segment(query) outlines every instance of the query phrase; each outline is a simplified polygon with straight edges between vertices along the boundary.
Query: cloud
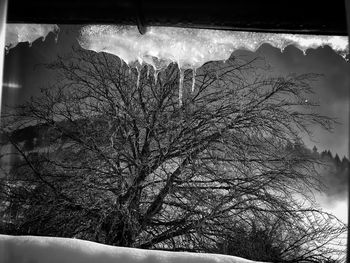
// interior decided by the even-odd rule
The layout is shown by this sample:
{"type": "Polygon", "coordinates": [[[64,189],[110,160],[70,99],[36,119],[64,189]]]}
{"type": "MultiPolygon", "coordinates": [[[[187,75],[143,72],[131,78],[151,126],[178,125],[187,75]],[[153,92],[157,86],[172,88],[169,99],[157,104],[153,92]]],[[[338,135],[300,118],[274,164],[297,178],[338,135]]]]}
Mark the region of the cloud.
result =
{"type": "Polygon", "coordinates": [[[315,196],[317,201],[321,206],[323,210],[334,215],[344,223],[348,223],[348,201],[346,197],[342,199],[331,199],[327,196],[323,194],[318,194],[315,196]]]}

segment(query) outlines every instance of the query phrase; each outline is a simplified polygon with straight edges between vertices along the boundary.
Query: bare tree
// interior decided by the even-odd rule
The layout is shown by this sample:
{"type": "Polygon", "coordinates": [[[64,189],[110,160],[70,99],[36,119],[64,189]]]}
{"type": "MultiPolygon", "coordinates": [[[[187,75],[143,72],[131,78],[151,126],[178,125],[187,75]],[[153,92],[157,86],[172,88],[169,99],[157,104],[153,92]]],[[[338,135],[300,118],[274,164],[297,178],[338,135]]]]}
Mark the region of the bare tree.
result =
{"type": "Polygon", "coordinates": [[[312,154],[288,150],[288,144],[302,143],[299,134],[309,132],[308,125],[317,124],[326,129],[331,128],[332,120],[308,110],[318,105],[306,101],[305,97],[312,93],[311,83],[319,76],[310,74],[280,78],[266,77],[257,60],[243,61],[233,57],[224,63],[211,61],[197,71],[195,90],[191,93],[192,75],[190,71],[185,71],[183,104],[178,103],[179,70],[176,65],[171,65],[155,79],[149,75],[146,66],[142,69],[138,87],[136,72],[111,55],[75,49],[70,57],[62,58],[47,66],[59,73],[57,82],[42,91],[41,96],[3,115],[3,139],[15,149],[10,153],[20,155],[20,160],[10,172],[6,182],[8,201],[20,203],[16,228],[18,232],[83,238],[115,245],[176,250],[205,251],[213,247],[219,238],[235,232],[235,223],[250,227],[250,222],[258,222],[272,217],[290,228],[300,226],[309,215],[299,203],[300,197],[313,203],[309,190],[319,187],[312,154]],[[35,149],[26,149],[15,138],[27,129],[41,130],[41,140],[33,143],[35,149]]]}

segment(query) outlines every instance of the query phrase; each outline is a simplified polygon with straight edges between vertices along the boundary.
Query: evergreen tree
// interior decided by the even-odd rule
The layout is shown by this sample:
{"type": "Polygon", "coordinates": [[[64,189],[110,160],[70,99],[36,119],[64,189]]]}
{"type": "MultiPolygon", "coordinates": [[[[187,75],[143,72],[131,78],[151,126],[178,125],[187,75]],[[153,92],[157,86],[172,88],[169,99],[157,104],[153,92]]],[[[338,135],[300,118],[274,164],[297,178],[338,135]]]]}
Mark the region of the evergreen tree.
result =
{"type": "Polygon", "coordinates": [[[322,159],[326,158],[327,154],[327,151],[325,150],[321,152],[321,159],[322,159]]]}
{"type": "Polygon", "coordinates": [[[341,166],[341,161],[337,153],[334,158],[334,160],[337,170],[340,170],[341,166]]]}
{"type": "Polygon", "coordinates": [[[342,158],[341,165],[341,170],[344,171],[348,171],[349,165],[349,161],[345,156],[342,158]]]}
{"type": "Polygon", "coordinates": [[[328,158],[332,159],[333,157],[333,156],[330,150],[328,150],[327,153],[328,158]]]}
{"type": "Polygon", "coordinates": [[[312,150],[314,156],[317,157],[319,156],[318,150],[316,146],[314,145],[313,149],[312,150]]]}

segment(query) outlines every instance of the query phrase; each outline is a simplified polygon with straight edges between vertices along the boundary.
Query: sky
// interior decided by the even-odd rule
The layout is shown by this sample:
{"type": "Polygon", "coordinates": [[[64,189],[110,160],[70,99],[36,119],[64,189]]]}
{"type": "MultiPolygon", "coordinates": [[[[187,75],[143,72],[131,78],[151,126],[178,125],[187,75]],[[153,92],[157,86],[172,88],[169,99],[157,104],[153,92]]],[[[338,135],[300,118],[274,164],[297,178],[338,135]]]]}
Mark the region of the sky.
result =
{"type": "MultiPolygon", "coordinates": [[[[308,50],[305,55],[297,48],[289,46],[282,52],[268,44],[263,44],[256,52],[240,51],[234,52],[234,56],[256,56],[263,57],[274,75],[285,76],[291,74],[317,73],[322,74],[318,82],[314,83],[315,99],[320,102],[319,113],[336,119],[340,123],[335,125],[332,132],[326,131],[317,127],[312,127],[314,132],[312,138],[304,137],[305,144],[311,149],[315,144],[319,151],[330,149],[333,155],[338,154],[341,159],[344,155],[349,158],[349,116],[350,64],[328,46],[308,50]]],[[[26,43],[21,43],[9,51],[5,56],[3,98],[2,105],[7,104],[11,105],[24,102],[29,98],[38,94],[41,88],[54,80],[55,75],[40,64],[52,62],[59,55],[63,55],[71,50],[72,45],[78,45],[77,39],[79,26],[60,25],[60,31],[56,43],[54,34],[50,33],[44,42],[40,39],[36,40],[31,47],[26,43]]],[[[346,217],[343,209],[338,207],[344,207],[344,200],[340,200],[342,204],[332,204],[333,208],[343,212],[342,217],[346,217]]]]}
{"type": "MultiPolygon", "coordinates": [[[[330,150],[335,156],[336,152],[341,158],[344,156],[349,157],[349,111],[350,63],[337,54],[328,46],[307,50],[306,55],[294,46],[289,46],[282,52],[268,44],[264,44],[252,55],[262,57],[271,68],[272,75],[281,76],[286,76],[290,74],[297,74],[314,73],[321,74],[319,80],[312,85],[315,93],[312,98],[319,102],[320,106],[318,107],[317,112],[323,115],[335,118],[338,123],[334,127],[333,131],[326,131],[317,126],[312,126],[313,136],[309,138],[305,136],[304,141],[309,148],[313,148],[315,144],[319,151],[330,150]]],[[[246,54],[247,52],[238,51],[237,54],[246,54]]]]}
{"type": "Polygon", "coordinates": [[[349,155],[348,151],[349,147],[349,101],[350,79],[350,63],[346,61],[327,46],[323,48],[319,48],[315,50],[308,50],[305,56],[300,50],[291,46],[285,49],[283,53],[267,45],[257,52],[266,57],[267,61],[271,64],[275,72],[279,72],[283,75],[293,73],[318,73],[323,75],[318,82],[314,84],[314,90],[316,97],[320,104],[318,112],[324,115],[335,118],[340,123],[334,127],[332,134],[314,126],[314,138],[304,141],[312,148],[314,143],[320,150],[330,149],[334,154],[337,153],[340,157],[349,155]]]}

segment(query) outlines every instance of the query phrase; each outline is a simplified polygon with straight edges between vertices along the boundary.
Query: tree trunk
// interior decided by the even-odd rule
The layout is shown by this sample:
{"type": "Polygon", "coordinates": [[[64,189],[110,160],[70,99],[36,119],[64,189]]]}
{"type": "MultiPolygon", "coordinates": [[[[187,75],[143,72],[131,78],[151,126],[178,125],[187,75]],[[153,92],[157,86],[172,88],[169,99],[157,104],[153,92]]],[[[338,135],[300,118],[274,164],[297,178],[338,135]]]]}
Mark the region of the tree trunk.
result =
{"type": "Polygon", "coordinates": [[[140,228],[141,226],[140,221],[140,217],[138,213],[139,210],[138,205],[138,199],[134,198],[131,203],[127,204],[123,203],[119,203],[112,212],[107,215],[102,226],[102,228],[106,234],[106,244],[118,246],[128,247],[132,247],[136,239],[140,232],[140,228]]]}

